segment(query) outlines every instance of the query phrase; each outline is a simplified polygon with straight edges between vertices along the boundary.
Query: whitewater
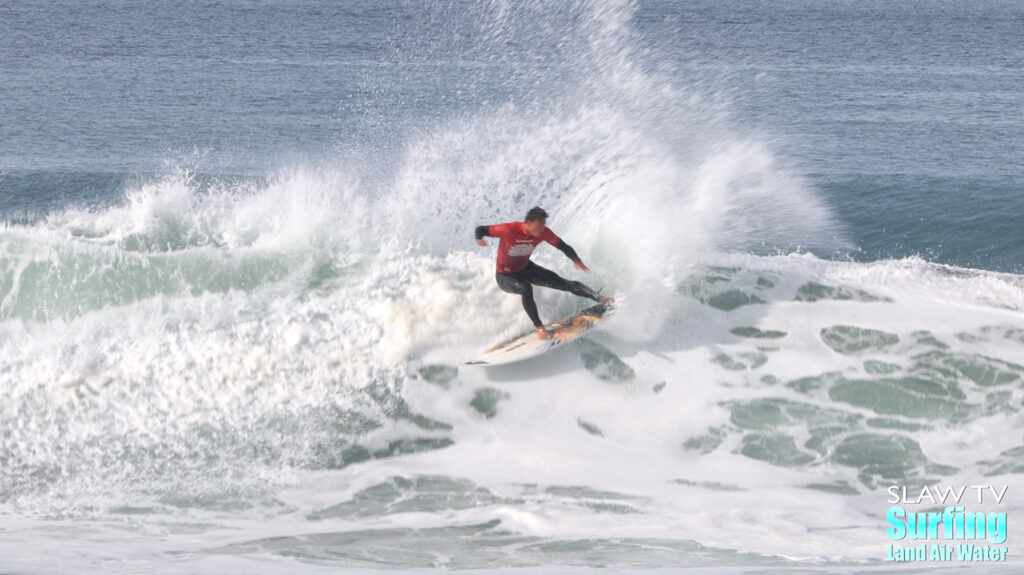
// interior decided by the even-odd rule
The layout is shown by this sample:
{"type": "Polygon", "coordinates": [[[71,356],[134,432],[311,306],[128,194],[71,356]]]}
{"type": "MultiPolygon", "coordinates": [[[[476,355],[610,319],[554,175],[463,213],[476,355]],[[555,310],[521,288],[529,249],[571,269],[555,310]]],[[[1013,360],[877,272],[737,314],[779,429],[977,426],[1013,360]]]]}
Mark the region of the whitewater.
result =
{"type": "MultiPolygon", "coordinates": [[[[477,35],[462,40],[484,82],[505,69],[512,96],[409,123],[378,139],[276,160],[243,175],[209,169],[214,160],[200,152],[163,161],[157,172],[130,177],[112,200],[7,211],[0,246],[0,573],[273,573],[451,569],[576,572],[588,568],[709,572],[895,572],[909,566],[885,564],[887,499],[889,486],[1006,485],[1008,497],[971,510],[1008,512],[1007,560],[988,569],[1020,570],[1024,537],[1013,525],[1024,500],[1024,275],[937,262],[924,255],[860,258],[854,233],[808,176],[786,140],[746,126],[732,113],[729,88],[681,80],[656,64],[659,54],[638,36],[636,4],[581,2],[557,8],[541,3],[440,7],[432,22],[444,31],[451,10],[477,35]],[[593,334],[527,363],[481,369],[462,362],[498,342],[531,328],[518,299],[497,289],[493,250],[473,243],[474,226],[516,220],[535,204],[551,213],[547,224],[578,251],[593,273],[584,276],[554,249],[538,247],[534,261],[616,295],[618,311],[593,334]],[[557,65],[531,67],[540,54],[557,65]]],[[[549,321],[586,305],[569,294],[539,289],[540,315],[549,321]]],[[[412,64],[430,67],[440,48],[427,43],[412,64]]],[[[940,573],[958,564],[918,566],[940,573]]]]}

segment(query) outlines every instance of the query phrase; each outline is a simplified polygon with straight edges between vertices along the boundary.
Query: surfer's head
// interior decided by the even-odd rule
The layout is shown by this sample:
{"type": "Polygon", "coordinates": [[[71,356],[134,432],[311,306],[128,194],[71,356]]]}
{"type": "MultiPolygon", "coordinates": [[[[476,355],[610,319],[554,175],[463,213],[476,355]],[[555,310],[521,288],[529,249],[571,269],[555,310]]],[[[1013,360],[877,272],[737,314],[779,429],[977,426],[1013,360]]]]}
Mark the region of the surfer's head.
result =
{"type": "Polygon", "coordinates": [[[524,230],[529,234],[535,237],[539,237],[545,228],[546,222],[548,215],[546,211],[539,207],[532,207],[527,213],[524,222],[524,230]]]}

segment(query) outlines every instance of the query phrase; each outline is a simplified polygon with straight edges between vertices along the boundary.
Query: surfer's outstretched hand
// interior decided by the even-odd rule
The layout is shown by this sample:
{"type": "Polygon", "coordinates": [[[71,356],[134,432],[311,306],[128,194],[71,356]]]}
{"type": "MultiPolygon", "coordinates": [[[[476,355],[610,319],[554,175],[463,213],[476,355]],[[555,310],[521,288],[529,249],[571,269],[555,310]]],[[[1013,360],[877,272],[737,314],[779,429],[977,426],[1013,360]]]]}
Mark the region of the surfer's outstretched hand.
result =
{"type": "Polygon", "coordinates": [[[588,267],[581,261],[578,261],[574,262],[575,267],[585,272],[589,272],[590,271],[588,267]]]}
{"type": "Polygon", "coordinates": [[[486,240],[482,239],[477,239],[476,242],[479,245],[485,247],[487,247],[488,244],[487,244],[486,240]]]}

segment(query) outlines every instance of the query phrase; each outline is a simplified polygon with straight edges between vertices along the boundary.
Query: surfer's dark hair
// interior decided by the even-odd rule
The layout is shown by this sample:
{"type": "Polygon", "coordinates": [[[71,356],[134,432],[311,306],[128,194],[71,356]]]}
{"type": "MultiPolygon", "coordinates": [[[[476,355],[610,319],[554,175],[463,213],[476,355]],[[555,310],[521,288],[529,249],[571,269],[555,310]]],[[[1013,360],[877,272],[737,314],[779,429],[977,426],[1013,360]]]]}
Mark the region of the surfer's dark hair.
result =
{"type": "Polygon", "coordinates": [[[548,213],[543,209],[539,207],[533,207],[526,213],[525,221],[532,221],[544,219],[548,218],[548,213]]]}

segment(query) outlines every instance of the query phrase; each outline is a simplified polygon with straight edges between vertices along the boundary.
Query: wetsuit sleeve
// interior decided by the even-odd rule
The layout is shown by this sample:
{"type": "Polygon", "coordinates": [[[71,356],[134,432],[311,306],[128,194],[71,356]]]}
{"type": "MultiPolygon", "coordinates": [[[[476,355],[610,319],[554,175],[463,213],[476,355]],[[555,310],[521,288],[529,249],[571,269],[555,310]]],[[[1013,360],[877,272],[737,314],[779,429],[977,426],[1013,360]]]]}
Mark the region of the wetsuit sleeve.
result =
{"type": "Polygon", "coordinates": [[[490,226],[484,225],[480,225],[475,228],[475,239],[479,240],[486,236],[491,236],[489,229],[490,226]]]}
{"type": "Polygon", "coordinates": [[[561,251],[571,260],[578,263],[581,261],[578,255],[574,249],[563,241],[559,239],[559,243],[555,247],[561,251]]]}
{"type": "Polygon", "coordinates": [[[574,262],[580,262],[580,258],[572,247],[567,244],[553,232],[549,228],[545,227],[541,237],[542,239],[561,251],[571,260],[574,262]]]}

